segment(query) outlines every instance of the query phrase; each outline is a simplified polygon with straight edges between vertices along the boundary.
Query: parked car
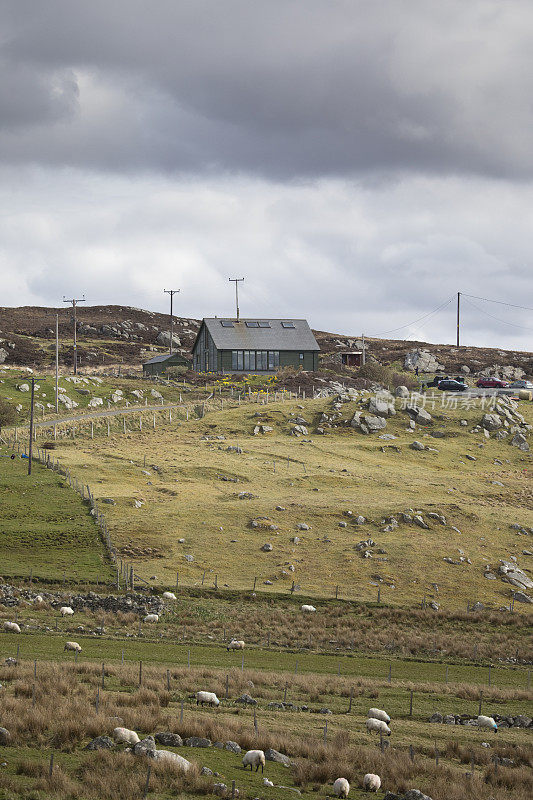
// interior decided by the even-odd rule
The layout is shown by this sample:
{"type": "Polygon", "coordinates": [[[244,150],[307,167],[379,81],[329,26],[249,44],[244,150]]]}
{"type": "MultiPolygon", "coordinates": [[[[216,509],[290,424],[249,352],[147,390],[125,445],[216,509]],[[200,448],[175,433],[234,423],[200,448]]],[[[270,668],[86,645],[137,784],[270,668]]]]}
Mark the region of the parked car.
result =
{"type": "Polygon", "coordinates": [[[526,389],[533,389],[533,383],[529,381],[525,380],[516,380],[509,384],[509,388],[526,389]]]}
{"type": "Polygon", "coordinates": [[[437,388],[442,391],[465,391],[469,388],[465,382],[452,379],[444,379],[439,382],[437,388]]]}
{"type": "Polygon", "coordinates": [[[449,380],[448,376],[440,375],[436,375],[432,380],[424,384],[425,387],[428,388],[434,387],[438,387],[439,382],[443,380],[449,380]]]}
{"type": "Polygon", "coordinates": [[[476,386],[480,388],[504,388],[508,387],[508,382],[492,377],[487,378],[481,378],[476,382],[476,386]]]}

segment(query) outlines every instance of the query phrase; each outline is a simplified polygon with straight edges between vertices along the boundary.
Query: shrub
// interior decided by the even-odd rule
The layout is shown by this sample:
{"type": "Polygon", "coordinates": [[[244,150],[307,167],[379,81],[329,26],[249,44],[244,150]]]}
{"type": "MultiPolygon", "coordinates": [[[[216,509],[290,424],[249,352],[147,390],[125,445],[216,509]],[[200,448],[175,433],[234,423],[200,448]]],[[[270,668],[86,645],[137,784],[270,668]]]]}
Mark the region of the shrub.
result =
{"type": "Polygon", "coordinates": [[[15,407],[10,403],[0,398],[0,429],[5,426],[13,425],[17,420],[17,412],[15,407]]]}

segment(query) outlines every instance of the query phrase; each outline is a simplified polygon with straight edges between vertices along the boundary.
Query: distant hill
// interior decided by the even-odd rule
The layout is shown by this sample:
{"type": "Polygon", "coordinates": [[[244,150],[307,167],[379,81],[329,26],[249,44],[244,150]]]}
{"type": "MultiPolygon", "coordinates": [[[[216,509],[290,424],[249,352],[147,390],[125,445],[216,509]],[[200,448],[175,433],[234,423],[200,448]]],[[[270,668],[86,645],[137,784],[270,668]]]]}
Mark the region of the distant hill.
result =
{"type": "MultiPolygon", "coordinates": [[[[168,348],[169,315],[126,306],[89,306],[79,305],[77,309],[78,353],[82,368],[116,364],[138,366],[156,352],[163,352],[168,348]]],[[[0,363],[34,367],[51,366],[54,358],[55,318],[59,313],[60,361],[63,365],[72,361],[73,330],[72,308],[65,306],[58,309],[32,306],[15,307],[0,307],[0,363]]],[[[418,349],[434,356],[434,360],[424,355],[420,364],[441,365],[447,373],[469,372],[475,373],[485,370],[500,372],[507,366],[508,377],[517,377],[522,373],[533,375],[533,352],[514,351],[491,348],[462,347],[405,340],[366,339],[367,356],[384,364],[397,362],[403,366],[407,355],[418,349]]],[[[322,350],[321,367],[340,371],[340,352],[349,349],[361,349],[362,342],[359,337],[315,330],[315,335],[322,350]]],[[[175,348],[185,356],[189,356],[200,322],[193,318],[174,317],[174,334],[178,339],[175,348]]]]}

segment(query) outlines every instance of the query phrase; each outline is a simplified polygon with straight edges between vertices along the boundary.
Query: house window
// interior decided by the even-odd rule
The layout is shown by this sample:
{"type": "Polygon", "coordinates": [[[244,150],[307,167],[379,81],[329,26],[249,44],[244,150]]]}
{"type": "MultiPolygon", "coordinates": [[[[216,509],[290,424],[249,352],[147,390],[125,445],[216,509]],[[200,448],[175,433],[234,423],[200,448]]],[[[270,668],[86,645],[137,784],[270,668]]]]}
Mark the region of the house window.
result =
{"type": "Polygon", "coordinates": [[[256,368],[256,355],[255,351],[244,351],[244,371],[249,371],[247,370],[254,371],[256,368]]]}
{"type": "Polygon", "coordinates": [[[268,369],[268,355],[267,351],[258,351],[256,354],[256,369],[263,371],[268,369]]]}
{"type": "Polygon", "coordinates": [[[279,351],[269,351],[268,356],[268,369],[271,371],[277,369],[279,366],[279,351]]]}
{"type": "Polygon", "coordinates": [[[304,359],[304,354],[302,353],[299,354],[299,359],[302,360],[304,359]]]}

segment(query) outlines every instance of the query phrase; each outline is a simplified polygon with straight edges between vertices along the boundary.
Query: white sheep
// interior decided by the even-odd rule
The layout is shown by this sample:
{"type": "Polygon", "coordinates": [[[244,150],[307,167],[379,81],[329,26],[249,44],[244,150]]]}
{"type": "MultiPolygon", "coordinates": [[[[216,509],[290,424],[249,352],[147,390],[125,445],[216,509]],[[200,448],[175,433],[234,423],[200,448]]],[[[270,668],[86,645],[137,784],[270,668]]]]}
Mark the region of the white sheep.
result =
{"type": "Polygon", "coordinates": [[[350,785],[347,779],[343,778],[339,778],[334,781],[333,787],[333,793],[338,797],[343,798],[347,798],[350,790],[350,785]]]}
{"type": "Polygon", "coordinates": [[[123,743],[131,745],[137,744],[140,740],[140,739],[136,732],[123,727],[118,727],[113,730],[113,737],[117,743],[123,743]]]}
{"type": "Polygon", "coordinates": [[[373,718],[367,718],[366,723],[367,732],[377,732],[389,736],[391,735],[391,731],[387,724],[384,721],[373,718]]]}
{"type": "Polygon", "coordinates": [[[153,754],[153,758],[160,761],[173,763],[180,767],[183,771],[187,772],[190,768],[192,764],[188,760],[174,752],[166,750],[156,750],[153,754]]]}
{"type": "Polygon", "coordinates": [[[177,599],[176,595],[172,592],[168,591],[164,591],[162,596],[164,599],[171,600],[175,600],[177,599]]]}
{"type": "Polygon", "coordinates": [[[238,640],[232,639],[228,645],[227,647],[227,651],[232,650],[243,650],[245,646],[245,642],[242,640],[238,640]]]}
{"type": "Polygon", "coordinates": [[[43,598],[41,595],[37,595],[34,599],[34,603],[39,603],[39,604],[44,602],[43,598]]]}
{"type": "Polygon", "coordinates": [[[274,787],[274,785],[272,781],[271,781],[267,778],[263,778],[263,785],[267,787],[274,787]]]}
{"type": "Polygon", "coordinates": [[[5,621],[3,627],[5,631],[8,631],[16,633],[21,633],[21,631],[20,627],[17,623],[13,622],[5,621]]]}
{"type": "Polygon", "coordinates": [[[74,614],[74,610],[69,606],[63,606],[60,608],[60,612],[62,616],[70,616],[74,614]]]}
{"type": "Polygon", "coordinates": [[[380,777],[376,774],[370,773],[366,773],[363,778],[363,788],[367,791],[372,791],[376,792],[380,789],[381,785],[381,781],[380,777]]]}
{"type": "Polygon", "coordinates": [[[202,705],[206,704],[215,706],[219,706],[220,702],[215,693],[213,692],[201,691],[196,692],[196,701],[197,705],[202,705]]]}
{"type": "Polygon", "coordinates": [[[498,729],[497,724],[493,718],[483,715],[479,715],[477,718],[477,723],[478,727],[483,728],[490,729],[497,733],[498,729]]]}
{"type": "Polygon", "coordinates": [[[151,614],[147,614],[143,619],[143,622],[148,623],[157,623],[159,620],[159,615],[154,613],[149,613],[151,614]]]}
{"type": "Polygon", "coordinates": [[[376,708],[371,708],[368,713],[368,718],[372,718],[380,720],[388,724],[391,720],[390,716],[384,711],[380,709],[376,708]]]}
{"type": "Polygon", "coordinates": [[[314,606],[306,604],[303,604],[301,607],[301,611],[304,612],[316,612],[316,608],[314,606]]]}
{"type": "Polygon", "coordinates": [[[81,646],[76,642],[72,641],[67,641],[64,647],[64,651],[68,651],[81,652],[82,650],[81,646]]]}
{"type": "Polygon", "coordinates": [[[243,768],[246,769],[249,765],[252,772],[255,765],[257,773],[260,765],[262,773],[263,773],[266,761],[264,752],[261,750],[251,750],[247,751],[242,760],[243,762],[243,768]]]}

